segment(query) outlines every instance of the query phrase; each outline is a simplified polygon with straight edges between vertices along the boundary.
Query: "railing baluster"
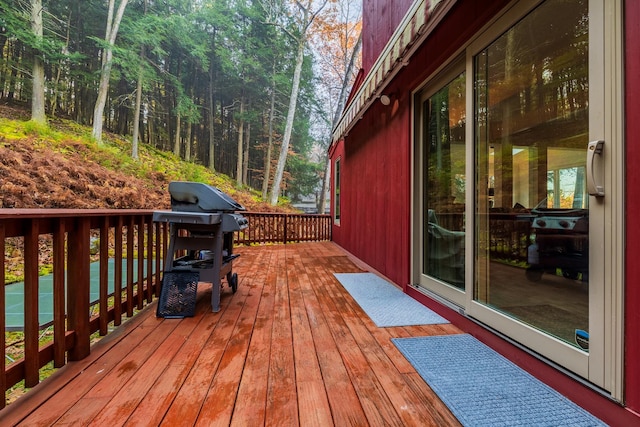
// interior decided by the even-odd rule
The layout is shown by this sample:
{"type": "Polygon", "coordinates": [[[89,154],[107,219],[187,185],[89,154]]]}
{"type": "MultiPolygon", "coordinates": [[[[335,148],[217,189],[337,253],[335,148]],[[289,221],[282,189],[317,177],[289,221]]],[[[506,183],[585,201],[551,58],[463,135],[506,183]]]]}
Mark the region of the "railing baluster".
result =
{"type": "Polygon", "coordinates": [[[155,296],[159,298],[160,284],[161,258],[162,255],[161,246],[157,243],[162,242],[161,235],[161,223],[156,221],[155,226],[155,240],[151,239],[155,245],[155,257],[154,280],[154,284],[155,296]]]}
{"type": "Polygon", "coordinates": [[[133,270],[134,248],[134,220],[133,216],[129,216],[127,224],[127,257],[126,261],[127,269],[126,300],[127,317],[131,317],[133,314],[134,301],[133,294],[133,270]]]}
{"type": "Polygon", "coordinates": [[[138,254],[137,273],[137,309],[139,310],[144,307],[144,276],[143,272],[144,262],[144,218],[140,216],[137,222],[137,250],[138,254]]]}
{"type": "MultiPolygon", "coordinates": [[[[5,244],[5,228],[4,224],[0,224],[0,282],[2,285],[2,292],[0,292],[0,309],[2,314],[0,317],[0,331],[4,338],[6,335],[6,319],[4,313],[6,313],[5,280],[5,253],[6,249],[5,244]]],[[[3,356],[0,361],[0,390],[7,390],[6,367],[6,359],[4,356],[6,353],[6,341],[3,339],[0,345],[0,354],[3,356]]],[[[0,401],[0,408],[4,408],[6,405],[6,399],[3,394],[3,397],[0,401]]]]}
{"type": "Polygon", "coordinates": [[[108,330],[108,266],[109,256],[108,252],[109,234],[109,217],[104,217],[101,221],[99,239],[100,262],[99,281],[99,299],[100,311],[99,315],[100,321],[100,335],[103,336],[107,334],[108,330]]]}
{"type": "Polygon", "coordinates": [[[147,278],[146,287],[146,302],[151,303],[153,299],[153,255],[153,235],[154,237],[152,219],[145,221],[143,216],[144,226],[146,230],[146,257],[147,269],[146,280],[147,278]]]}
{"type": "Polygon", "coordinates": [[[65,223],[63,219],[57,219],[54,224],[53,239],[53,311],[54,321],[53,325],[54,329],[54,367],[57,368],[64,366],[65,362],[66,344],[65,338],[66,334],[65,295],[65,223]]]}
{"type": "Polygon", "coordinates": [[[123,220],[122,216],[118,216],[116,222],[114,233],[115,237],[114,266],[114,325],[117,326],[121,324],[122,318],[122,266],[123,244],[123,240],[122,236],[123,232],[123,220]]]}

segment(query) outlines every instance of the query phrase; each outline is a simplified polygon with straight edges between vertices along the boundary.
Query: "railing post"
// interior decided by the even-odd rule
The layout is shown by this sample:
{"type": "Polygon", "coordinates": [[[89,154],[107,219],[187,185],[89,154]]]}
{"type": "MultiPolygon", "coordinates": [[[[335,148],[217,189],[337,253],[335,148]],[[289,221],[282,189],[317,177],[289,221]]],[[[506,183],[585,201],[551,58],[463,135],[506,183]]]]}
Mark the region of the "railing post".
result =
{"type": "Polygon", "coordinates": [[[65,221],[58,218],[55,222],[53,237],[53,289],[54,337],[54,367],[59,368],[65,365],[66,359],[66,346],[65,339],[66,331],[65,276],[65,221]]]}
{"type": "Polygon", "coordinates": [[[288,215],[284,213],[283,218],[284,227],[283,238],[284,244],[287,244],[287,221],[288,215]]]}
{"type": "Polygon", "coordinates": [[[77,220],[73,229],[68,231],[68,293],[67,291],[69,329],[75,332],[74,344],[69,353],[69,360],[80,360],[89,355],[90,349],[89,303],[90,283],[90,225],[89,218],[84,217],[77,220]]]}

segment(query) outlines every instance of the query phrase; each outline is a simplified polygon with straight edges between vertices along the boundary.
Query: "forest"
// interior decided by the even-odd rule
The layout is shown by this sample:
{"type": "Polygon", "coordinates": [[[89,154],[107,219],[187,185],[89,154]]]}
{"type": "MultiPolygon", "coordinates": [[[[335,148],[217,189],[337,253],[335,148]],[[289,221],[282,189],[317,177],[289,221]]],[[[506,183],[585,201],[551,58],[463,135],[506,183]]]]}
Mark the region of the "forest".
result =
{"type": "Polygon", "coordinates": [[[147,144],[233,177],[238,185],[260,190],[263,198],[275,206],[282,195],[292,202],[315,194],[319,211],[324,211],[328,174],[327,150],[332,129],[340,115],[360,61],[360,2],[347,0],[0,0],[0,103],[23,104],[31,108],[31,120],[46,125],[48,120],[62,118],[92,127],[95,143],[102,144],[103,131],[131,138],[131,156],[137,160],[138,144],[147,144]]]}

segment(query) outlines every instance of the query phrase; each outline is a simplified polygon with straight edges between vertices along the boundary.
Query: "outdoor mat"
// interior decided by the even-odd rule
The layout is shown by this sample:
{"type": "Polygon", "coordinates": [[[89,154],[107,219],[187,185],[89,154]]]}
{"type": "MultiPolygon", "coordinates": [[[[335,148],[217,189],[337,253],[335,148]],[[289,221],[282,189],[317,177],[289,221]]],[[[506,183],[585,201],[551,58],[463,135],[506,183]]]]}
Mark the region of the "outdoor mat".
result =
{"type": "Polygon", "coordinates": [[[607,426],[604,423],[467,333],[457,335],[402,338],[392,338],[393,342],[396,346],[464,426],[607,426]]]}
{"type": "Polygon", "coordinates": [[[403,292],[392,284],[372,273],[333,273],[337,279],[378,327],[388,327],[417,325],[450,323],[446,320],[403,292]]]}

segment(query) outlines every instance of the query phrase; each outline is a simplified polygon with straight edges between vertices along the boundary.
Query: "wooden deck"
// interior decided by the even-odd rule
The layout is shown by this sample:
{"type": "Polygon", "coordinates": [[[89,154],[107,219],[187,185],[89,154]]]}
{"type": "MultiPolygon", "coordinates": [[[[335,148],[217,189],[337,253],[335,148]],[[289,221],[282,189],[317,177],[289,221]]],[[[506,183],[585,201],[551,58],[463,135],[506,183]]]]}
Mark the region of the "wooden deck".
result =
{"type": "Polygon", "coordinates": [[[220,313],[210,312],[210,287],[200,285],[196,316],[179,320],[156,318],[154,303],[94,346],[88,359],[70,363],[0,413],[0,425],[177,426],[203,425],[346,426],[449,426],[460,424],[389,340],[393,337],[461,333],[450,324],[413,327],[377,328],[333,276],[333,272],[357,272],[362,270],[335,244],[327,242],[238,248],[242,256],[233,264],[240,280],[237,293],[233,294],[227,286],[223,289],[220,313]]]}

